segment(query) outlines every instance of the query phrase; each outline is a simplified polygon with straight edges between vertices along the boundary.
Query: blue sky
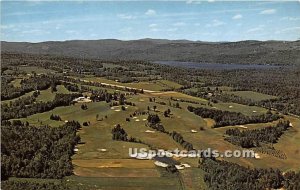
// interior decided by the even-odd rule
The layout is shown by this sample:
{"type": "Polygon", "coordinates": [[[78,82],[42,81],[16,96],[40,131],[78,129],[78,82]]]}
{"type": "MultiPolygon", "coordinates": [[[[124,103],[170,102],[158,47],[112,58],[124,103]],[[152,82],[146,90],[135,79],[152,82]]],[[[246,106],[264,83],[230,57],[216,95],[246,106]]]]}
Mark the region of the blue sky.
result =
{"type": "Polygon", "coordinates": [[[208,41],[229,41],[252,40],[296,40],[300,39],[300,1],[278,2],[246,1],[233,2],[221,1],[158,1],[154,2],[146,1],[112,1],[108,2],[92,1],[57,1],[53,2],[37,1],[1,1],[1,40],[10,41],[27,41],[31,42],[50,41],[58,41],[78,39],[116,39],[127,40],[147,38],[172,39],[182,39],[208,41]]]}

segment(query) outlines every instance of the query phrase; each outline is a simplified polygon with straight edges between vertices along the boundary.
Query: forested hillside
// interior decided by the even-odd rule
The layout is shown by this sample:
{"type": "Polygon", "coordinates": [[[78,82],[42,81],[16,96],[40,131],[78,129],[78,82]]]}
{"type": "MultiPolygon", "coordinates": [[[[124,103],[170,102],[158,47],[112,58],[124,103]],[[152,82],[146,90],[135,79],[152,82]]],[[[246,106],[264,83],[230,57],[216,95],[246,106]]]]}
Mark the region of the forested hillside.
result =
{"type": "Polygon", "coordinates": [[[12,42],[1,42],[3,52],[15,52],[22,53],[43,54],[62,55],[81,58],[96,58],[104,60],[139,60],[156,61],[163,60],[170,61],[174,60],[179,61],[189,61],[209,63],[226,63],[230,64],[234,63],[247,64],[285,64],[293,65],[299,63],[300,43],[299,41],[292,42],[278,41],[268,41],[264,42],[260,41],[247,41],[233,42],[215,43],[195,41],[173,40],[166,40],[146,39],[129,41],[125,41],[109,39],[110,40],[78,40],[74,41],[54,42],[54,41],[38,43],[12,42]]]}

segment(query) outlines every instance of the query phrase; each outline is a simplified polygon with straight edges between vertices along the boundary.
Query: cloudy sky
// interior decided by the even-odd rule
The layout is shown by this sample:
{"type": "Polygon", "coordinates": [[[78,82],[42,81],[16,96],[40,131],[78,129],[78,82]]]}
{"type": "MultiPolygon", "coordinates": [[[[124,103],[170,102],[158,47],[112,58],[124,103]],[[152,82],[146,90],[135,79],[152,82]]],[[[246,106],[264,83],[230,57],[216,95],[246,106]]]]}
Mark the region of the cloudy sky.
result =
{"type": "Polygon", "coordinates": [[[296,40],[300,39],[300,1],[276,2],[266,2],[258,1],[254,2],[244,1],[235,2],[217,1],[189,1],[160,1],[152,2],[130,1],[124,2],[75,1],[71,2],[65,1],[46,2],[42,1],[33,1],[13,2],[9,1],[1,2],[1,40],[10,41],[27,41],[32,42],[80,39],[119,39],[126,40],[146,38],[175,39],[182,39],[208,41],[228,41],[251,40],[296,40]]]}

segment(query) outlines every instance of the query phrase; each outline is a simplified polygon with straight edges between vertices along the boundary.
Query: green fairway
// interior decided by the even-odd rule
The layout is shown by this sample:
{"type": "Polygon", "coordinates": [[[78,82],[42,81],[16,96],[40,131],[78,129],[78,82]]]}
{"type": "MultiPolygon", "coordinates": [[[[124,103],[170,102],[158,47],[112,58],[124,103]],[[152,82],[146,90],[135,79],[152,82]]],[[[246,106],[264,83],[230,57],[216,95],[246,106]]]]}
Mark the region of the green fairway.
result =
{"type": "Polygon", "coordinates": [[[264,108],[255,106],[250,106],[234,103],[217,103],[212,105],[214,106],[212,107],[216,107],[218,109],[226,111],[239,112],[245,115],[250,115],[248,116],[254,115],[258,115],[266,113],[268,111],[264,108]]]}
{"type": "Polygon", "coordinates": [[[17,78],[12,81],[11,81],[10,85],[11,84],[15,87],[20,87],[21,85],[22,78],[17,78]]]}
{"type": "Polygon", "coordinates": [[[60,93],[65,94],[72,93],[66,89],[63,85],[57,85],[56,89],[58,90],[55,92],[51,92],[51,88],[49,88],[46,90],[44,90],[40,91],[40,95],[38,96],[36,100],[39,101],[45,102],[54,100],[55,94],[60,93]]]}
{"type": "Polygon", "coordinates": [[[118,85],[133,88],[148,90],[155,91],[160,91],[168,89],[176,89],[181,87],[181,85],[174,82],[169,81],[165,80],[155,80],[147,82],[142,82],[126,83],[122,83],[110,80],[104,78],[96,77],[85,77],[84,80],[95,82],[105,83],[113,85],[118,85]]]}
{"type": "MultiPolygon", "coordinates": [[[[148,114],[132,116],[134,112],[148,112],[158,115],[166,131],[180,133],[185,141],[192,143],[196,150],[211,148],[222,153],[227,150],[244,150],[224,140],[224,134],[227,128],[235,128],[241,126],[228,126],[214,129],[210,127],[214,121],[210,119],[202,118],[187,110],[187,106],[204,107],[211,109],[219,109],[224,111],[239,112],[249,116],[263,114],[268,111],[264,108],[233,103],[215,103],[208,107],[208,100],[173,91],[157,92],[133,95],[127,95],[126,99],[136,105],[134,106],[125,105],[125,111],[119,106],[110,107],[107,102],[88,102],[86,110],[81,109],[82,102],[69,106],[59,107],[47,112],[35,114],[20,120],[27,121],[32,125],[49,125],[55,127],[62,125],[67,121],[74,120],[79,121],[81,125],[85,122],[89,122],[89,126],[84,126],[78,131],[82,144],[77,145],[78,150],[72,157],[74,168],[74,175],[64,178],[63,182],[73,189],[114,189],[118,188],[127,189],[174,189],[175,185],[179,189],[207,189],[203,179],[204,171],[198,168],[198,158],[178,158],[180,162],[188,164],[192,167],[179,171],[178,175],[165,173],[165,169],[156,167],[153,160],[137,160],[129,157],[129,148],[137,148],[173,150],[177,148],[183,150],[184,148],[167,134],[155,130],[146,126],[148,114]],[[111,130],[116,124],[120,124],[130,137],[134,137],[146,144],[112,140],[111,130]],[[50,120],[50,114],[59,115],[62,121],[50,120]],[[171,113],[169,117],[165,117],[163,112],[170,108],[171,113]],[[150,102],[150,97],[156,100],[150,102]],[[174,107],[177,102],[180,107],[174,107]],[[127,117],[131,121],[126,121],[127,117]]],[[[281,169],[285,171],[297,168],[297,151],[295,147],[288,147],[289,143],[299,145],[299,119],[289,117],[295,126],[281,137],[279,143],[275,144],[276,149],[281,150],[287,155],[287,159],[283,160],[270,155],[259,153],[261,159],[247,158],[222,158],[228,161],[251,167],[257,166],[262,168],[273,167],[281,169]]],[[[41,91],[36,101],[52,101],[56,93],[71,93],[62,85],[57,85],[57,92],[51,92],[51,88],[41,91]]],[[[156,87],[142,83],[130,83],[125,85],[135,85],[136,88],[150,86],[151,89],[161,90],[167,86],[180,87],[167,81],[152,83],[156,87]]],[[[255,129],[273,125],[278,121],[270,123],[246,124],[242,129],[255,129]]],[[[104,89],[110,92],[121,92],[113,89],[89,86],[93,89],[104,89]]],[[[98,77],[96,82],[113,82],[98,77]]],[[[120,84],[116,82],[112,84],[120,84]]]]}
{"type": "Polygon", "coordinates": [[[224,91],[224,93],[233,94],[237,96],[239,96],[246,99],[250,99],[254,101],[259,101],[273,99],[278,98],[275,96],[273,96],[261,93],[250,91],[224,91]]]}
{"type": "Polygon", "coordinates": [[[155,178],[139,177],[134,178],[124,177],[119,178],[113,177],[94,178],[86,177],[82,177],[72,176],[67,178],[68,182],[67,185],[76,189],[78,187],[83,190],[88,189],[111,189],[111,190],[115,189],[134,190],[132,189],[153,190],[162,189],[166,190],[170,189],[171,190],[181,189],[181,186],[177,178],[171,177],[153,177],[155,178]]]}
{"type": "Polygon", "coordinates": [[[31,66],[20,66],[19,69],[21,71],[23,71],[27,73],[28,74],[36,73],[37,74],[43,74],[56,73],[56,71],[50,69],[46,69],[41,67],[31,66]]]}

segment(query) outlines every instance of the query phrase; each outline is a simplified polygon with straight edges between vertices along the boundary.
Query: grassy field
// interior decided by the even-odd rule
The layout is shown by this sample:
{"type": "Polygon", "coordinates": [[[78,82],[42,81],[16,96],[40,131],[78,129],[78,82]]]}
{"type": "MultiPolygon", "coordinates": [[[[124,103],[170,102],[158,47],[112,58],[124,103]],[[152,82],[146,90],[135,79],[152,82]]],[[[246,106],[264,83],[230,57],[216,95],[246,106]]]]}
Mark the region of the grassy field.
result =
{"type": "Polygon", "coordinates": [[[15,87],[20,87],[21,85],[22,78],[18,78],[14,79],[12,82],[11,80],[11,84],[15,87]]]}
{"type": "Polygon", "coordinates": [[[7,103],[12,102],[20,98],[27,97],[33,95],[33,91],[31,92],[25,93],[25,94],[17,98],[12,99],[8,100],[4,100],[4,102],[2,99],[1,104],[3,103],[7,103]]]}
{"type": "MultiPolygon", "coordinates": [[[[126,111],[120,111],[119,106],[112,109],[104,102],[96,102],[88,103],[88,110],[83,110],[80,108],[81,104],[77,104],[73,106],[60,107],[48,112],[33,115],[23,120],[27,120],[31,124],[37,125],[41,123],[53,126],[58,126],[63,124],[65,120],[70,120],[74,119],[78,120],[81,124],[86,121],[90,121],[90,126],[82,128],[79,132],[82,140],[85,144],[78,145],[79,150],[74,157],[74,160],[105,159],[129,159],[128,150],[129,147],[142,147],[149,148],[141,144],[117,141],[112,141],[110,131],[114,125],[119,124],[125,129],[128,135],[141,140],[157,148],[169,149],[182,148],[179,144],[172,140],[168,135],[159,132],[149,133],[145,132],[150,129],[145,126],[147,116],[137,116],[128,123],[124,120],[135,111],[142,111],[146,110],[148,105],[151,109],[154,105],[158,107],[155,113],[159,115],[166,130],[179,132],[185,139],[193,144],[196,149],[208,148],[209,147],[223,151],[228,149],[233,150],[238,148],[224,140],[223,134],[226,128],[212,129],[208,120],[195,115],[186,110],[186,106],[192,104],[183,102],[180,103],[181,109],[170,107],[166,105],[161,105],[153,102],[149,102],[149,97],[154,97],[149,95],[130,96],[128,98],[130,101],[135,102],[136,106],[128,106],[126,111]],[[61,115],[62,121],[56,121],[50,120],[51,113],[61,115]],[[171,109],[171,117],[164,117],[163,112],[169,108],[171,109]],[[104,118],[102,121],[96,121],[96,115],[98,114],[100,118],[104,118]],[[198,133],[192,133],[191,130],[196,130],[198,133]],[[107,149],[107,152],[102,152],[101,149],[107,149]],[[200,131],[200,127],[205,129],[200,131]],[[107,120],[103,117],[107,116],[107,120]]],[[[239,111],[250,114],[253,107],[247,106],[235,105],[229,110],[234,111],[239,111]]],[[[252,165],[262,160],[243,161],[243,159],[234,159],[235,162],[246,165],[252,165]]],[[[270,125],[273,123],[267,124],[250,124],[245,126],[249,128],[258,128],[270,125]]],[[[288,166],[284,160],[279,163],[278,167],[283,168],[293,168],[293,164],[288,166]]],[[[167,103],[168,99],[165,96],[160,98],[156,96],[156,101],[164,101],[167,103]]],[[[227,106],[215,104],[221,109],[229,109],[227,106]]],[[[298,138],[289,138],[292,141],[298,142],[298,138]]],[[[194,160],[186,160],[190,164],[194,164],[194,160]]],[[[267,110],[261,110],[262,113],[267,110]]],[[[274,158],[270,156],[269,160],[274,158]]],[[[291,133],[291,135],[299,133],[291,133]]],[[[137,160],[131,160],[134,162],[137,160]]]]}
{"type": "Polygon", "coordinates": [[[105,83],[109,84],[116,85],[124,86],[134,88],[147,90],[156,91],[160,91],[168,89],[176,89],[181,87],[181,85],[171,81],[163,80],[157,80],[146,82],[128,83],[122,83],[114,81],[99,77],[85,77],[84,80],[95,82],[105,83]]]}
{"type": "Polygon", "coordinates": [[[153,93],[151,94],[160,98],[165,98],[169,99],[172,98],[182,100],[186,100],[195,101],[201,103],[207,103],[208,101],[202,98],[192,96],[178,92],[173,91],[170,91],[166,92],[159,92],[153,93]]]}
{"type": "MultiPolygon", "coordinates": [[[[41,89],[40,94],[36,99],[36,101],[40,101],[45,102],[54,100],[55,94],[60,93],[66,94],[71,93],[71,92],[66,89],[63,85],[57,85],[57,91],[52,93],[51,90],[51,88],[45,89],[47,90],[42,90],[41,89]]],[[[7,103],[12,102],[20,98],[28,97],[29,96],[33,95],[34,91],[32,91],[27,93],[17,98],[12,99],[8,100],[1,101],[1,103],[7,103]]]]}
{"type": "Polygon", "coordinates": [[[248,116],[255,115],[260,115],[265,113],[268,111],[264,108],[255,106],[250,106],[234,103],[216,103],[218,104],[213,104],[213,108],[214,107],[218,109],[226,111],[239,112],[245,115],[250,115],[248,116]]]}
{"type": "MultiPolygon", "coordinates": [[[[164,169],[156,167],[153,160],[137,160],[129,157],[128,148],[150,148],[143,144],[112,140],[111,130],[116,124],[120,124],[130,136],[140,140],[150,145],[155,148],[170,150],[177,148],[183,150],[182,146],[166,134],[159,132],[149,133],[145,132],[152,129],[145,126],[147,115],[138,115],[131,119],[130,115],[137,111],[146,111],[148,106],[151,113],[158,114],[165,129],[170,132],[175,131],[180,133],[186,141],[192,143],[195,149],[205,149],[209,148],[217,150],[222,153],[227,150],[242,150],[242,149],[224,140],[224,133],[226,129],[239,126],[230,126],[216,129],[210,128],[214,121],[210,119],[204,119],[192,113],[188,112],[186,108],[188,105],[208,107],[207,100],[172,91],[166,92],[149,93],[126,96],[129,101],[135,103],[137,106],[126,106],[126,110],[122,112],[121,107],[117,106],[111,108],[106,102],[93,102],[87,103],[88,109],[82,111],[80,102],[71,106],[59,107],[47,112],[37,114],[21,119],[33,125],[47,124],[56,127],[63,124],[67,120],[76,120],[82,123],[87,121],[91,122],[89,126],[84,126],[78,132],[83,143],[77,145],[78,151],[72,158],[74,167],[74,175],[64,179],[68,186],[81,189],[177,189],[206,189],[203,179],[204,172],[198,168],[198,158],[179,158],[179,161],[193,166],[180,171],[178,175],[166,173],[164,169]],[[49,119],[51,114],[59,115],[63,121],[54,121],[49,119]],[[171,117],[164,117],[163,112],[168,109],[171,110],[171,117]],[[179,101],[181,109],[169,106],[169,101],[172,105],[179,101]],[[156,102],[150,102],[149,99],[155,97],[156,102]],[[156,111],[153,111],[153,106],[157,107],[156,111]],[[157,103],[164,101],[165,105],[157,103]],[[131,122],[125,120],[129,117],[131,122]],[[97,113],[99,116],[97,121],[96,117],[97,113]],[[192,134],[192,130],[198,131],[192,134]],[[188,100],[194,103],[185,102],[188,100]]],[[[261,159],[247,158],[226,158],[225,160],[237,163],[244,166],[265,168],[270,167],[278,168],[284,170],[299,170],[299,150],[296,148],[300,146],[300,119],[289,116],[287,117],[293,124],[293,128],[283,135],[277,144],[273,145],[276,149],[284,151],[287,156],[286,160],[281,159],[268,155],[260,154],[261,159]]],[[[248,115],[252,115],[265,113],[267,110],[263,108],[232,103],[218,103],[212,105],[216,109],[238,112],[248,115]]],[[[55,95],[48,89],[40,93],[39,101],[44,101],[51,100],[55,95]]],[[[276,122],[264,124],[250,124],[244,126],[250,129],[259,128],[275,124],[276,122]]],[[[65,93],[70,93],[62,86],[58,86],[58,92],[65,93]]]]}
{"type": "Polygon", "coordinates": [[[57,85],[57,88],[56,86],[57,91],[55,92],[51,92],[51,88],[49,88],[46,90],[44,90],[40,91],[40,95],[38,96],[36,100],[39,101],[45,102],[50,101],[52,101],[54,99],[55,95],[59,93],[65,94],[72,93],[66,89],[63,85],[57,85]]]}
{"type": "Polygon", "coordinates": [[[224,92],[229,94],[233,94],[237,96],[239,96],[246,99],[250,99],[255,101],[259,101],[273,99],[278,98],[275,96],[273,96],[261,93],[250,91],[224,91],[224,92]]]}
{"type": "Polygon", "coordinates": [[[155,190],[159,189],[170,190],[182,189],[181,185],[178,179],[172,176],[170,177],[150,177],[152,178],[144,177],[103,177],[99,178],[95,177],[94,178],[86,177],[82,177],[72,176],[67,178],[69,186],[74,188],[75,189],[79,187],[84,190],[87,189],[104,189],[113,190],[117,189],[132,190],[155,190]]]}
{"type": "Polygon", "coordinates": [[[19,66],[18,69],[22,71],[24,71],[29,74],[33,73],[34,71],[37,74],[43,74],[56,73],[56,71],[50,69],[46,69],[41,67],[31,66],[19,66]]]}

